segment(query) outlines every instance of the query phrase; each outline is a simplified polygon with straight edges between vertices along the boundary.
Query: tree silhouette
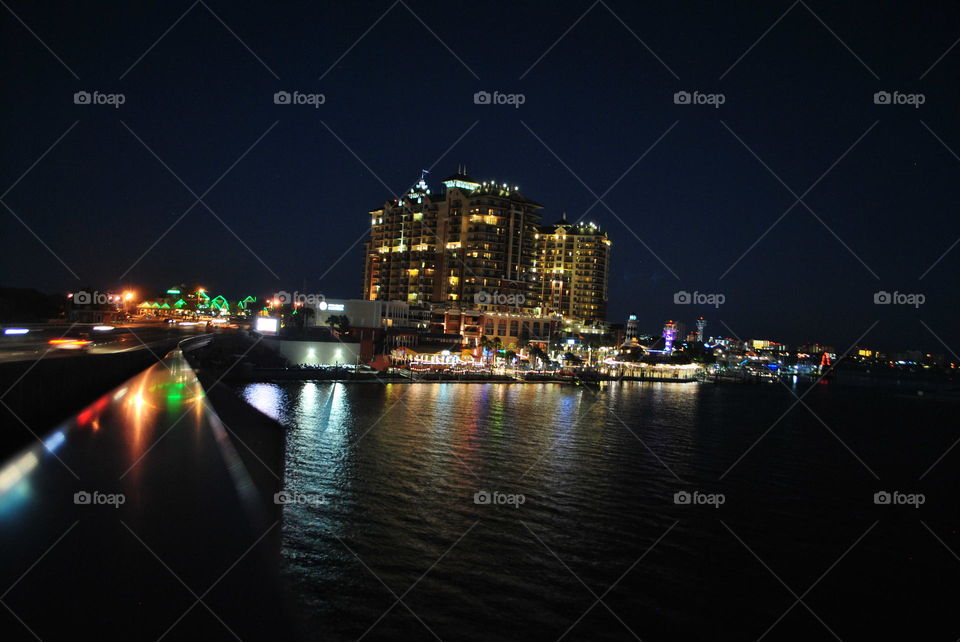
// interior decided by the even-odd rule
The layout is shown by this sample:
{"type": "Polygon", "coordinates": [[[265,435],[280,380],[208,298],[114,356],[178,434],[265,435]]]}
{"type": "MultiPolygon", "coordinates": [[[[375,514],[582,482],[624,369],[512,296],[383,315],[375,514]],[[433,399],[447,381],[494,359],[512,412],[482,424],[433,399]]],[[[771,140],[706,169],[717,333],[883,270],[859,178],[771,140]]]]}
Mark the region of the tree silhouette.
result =
{"type": "Polygon", "coordinates": [[[350,325],[350,321],[347,315],[329,315],[326,321],[328,325],[340,334],[345,334],[349,332],[350,325]]]}

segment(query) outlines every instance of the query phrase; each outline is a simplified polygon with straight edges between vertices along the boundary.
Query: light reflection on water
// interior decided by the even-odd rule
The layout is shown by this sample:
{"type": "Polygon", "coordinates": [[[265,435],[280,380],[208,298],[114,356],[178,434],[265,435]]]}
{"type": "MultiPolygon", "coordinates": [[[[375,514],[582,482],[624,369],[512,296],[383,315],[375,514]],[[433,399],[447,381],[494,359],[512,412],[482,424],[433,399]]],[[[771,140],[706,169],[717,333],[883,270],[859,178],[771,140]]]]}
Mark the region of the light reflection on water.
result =
{"type": "MultiPolygon", "coordinates": [[[[598,397],[590,391],[551,384],[391,385],[354,385],[312,383],[248,384],[240,392],[251,405],[289,426],[285,488],[293,493],[322,495],[324,504],[286,506],[284,518],[284,558],[292,583],[317,612],[307,619],[320,621],[346,610],[356,622],[339,632],[347,638],[362,634],[359,623],[376,621],[383,596],[344,544],[348,545],[395,590],[402,591],[478,518],[483,527],[472,534],[474,561],[448,562],[447,573],[458,570],[470,574],[489,565],[489,546],[504,546],[508,555],[529,555],[530,535],[519,522],[520,517],[534,528],[576,530],[607,512],[621,510],[610,497],[620,474],[607,468],[618,462],[610,447],[626,445],[642,467],[630,473],[650,479],[647,485],[662,485],[669,476],[605,408],[620,401],[620,391],[614,388],[598,397]],[[473,496],[479,489],[527,495],[523,511],[474,505],[473,496]]],[[[675,421],[690,414],[697,387],[655,384],[645,391],[675,421]]],[[[513,618],[524,617],[543,591],[534,581],[519,592],[530,604],[506,611],[513,618]]],[[[566,590],[541,616],[544,625],[565,610],[566,590]]],[[[439,571],[423,584],[454,582],[439,571]]],[[[664,436],[645,436],[662,448],[664,436]]],[[[649,526],[669,525],[667,520],[653,520],[649,526]]],[[[385,634],[398,624],[383,622],[385,634]]],[[[478,583],[491,586],[493,574],[478,583]]]]}
{"type": "MultiPolygon", "coordinates": [[[[784,388],[627,382],[608,386],[600,392],[552,384],[364,384],[318,383],[248,384],[239,389],[246,401],[287,425],[286,490],[324,496],[320,505],[287,505],[284,510],[284,566],[309,639],[357,639],[395,602],[381,581],[398,595],[417,582],[404,602],[443,639],[557,639],[594,600],[577,576],[599,595],[638,560],[676,521],[677,525],[606,600],[643,639],[710,639],[717,631],[755,639],[786,607],[769,590],[771,578],[719,524],[720,519],[764,542],[756,531],[776,534],[785,556],[774,564],[778,570],[806,573],[808,557],[827,559],[853,540],[822,544],[822,533],[863,512],[859,498],[871,496],[873,480],[809,413],[791,413],[721,482],[720,477],[794,401],[784,388]],[[727,493],[723,510],[676,506],[672,496],[680,489],[727,493]],[[474,494],[481,490],[524,494],[526,501],[520,508],[474,504],[474,494]],[[740,590],[744,573],[751,574],[750,588],[740,590]]],[[[939,415],[916,419],[917,408],[894,401],[853,402],[819,391],[806,399],[876,467],[889,460],[903,467],[905,449],[899,436],[908,416],[937,430],[939,415]]],[[[570,635],[576,639],[629,639],[631,634],[600,606],[570,635]]],[[[401,605],[374,628],[378,637],[422,638],[430,633],[401,605]]],[[[870,576],[871,568],[853,569],[854,582],[870,576]]],[[[918,461],[934,460],[936,439],[918,461]]]]}

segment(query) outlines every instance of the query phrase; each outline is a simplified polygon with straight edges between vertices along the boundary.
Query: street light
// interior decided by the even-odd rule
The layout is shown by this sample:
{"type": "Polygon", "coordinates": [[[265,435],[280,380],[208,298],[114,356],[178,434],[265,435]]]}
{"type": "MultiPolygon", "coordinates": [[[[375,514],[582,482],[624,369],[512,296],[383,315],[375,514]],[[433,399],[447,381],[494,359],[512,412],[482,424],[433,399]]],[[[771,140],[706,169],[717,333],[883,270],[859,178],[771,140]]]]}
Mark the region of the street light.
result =
{"type": "MultiPolygon", "coordinates": [[[[125,315],[129,316],[129,305],[135,297],[135,291],[128,290],[123,292],[122,299],[122,308],[125,315]]],[[[121,296],[117,296],[118,302],[121,300],[121,296]]]]}

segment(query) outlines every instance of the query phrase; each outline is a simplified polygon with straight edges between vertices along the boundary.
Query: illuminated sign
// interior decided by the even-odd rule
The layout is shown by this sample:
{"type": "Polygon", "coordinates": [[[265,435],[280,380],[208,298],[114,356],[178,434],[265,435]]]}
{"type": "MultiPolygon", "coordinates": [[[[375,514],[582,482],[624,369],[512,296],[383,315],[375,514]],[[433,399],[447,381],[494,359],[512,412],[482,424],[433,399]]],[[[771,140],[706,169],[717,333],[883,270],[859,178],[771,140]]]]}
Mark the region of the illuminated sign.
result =
{"type": "Polygon", "coordinates": [[[279,324],[279,319],[272,317],[258,317],[257,316],[255,330],[261,333],[268,334],[275,334],[278,332],[279,324]]]}
{"type": "Polygon", "coordinates": [[[462,189],[471,191],[476,190],[479,186],[478,184],[460,180],[454,179],[443,182],[449,188],[454,187],[462,189]]]}
{"type": "Polygon", "coordinates": [[[327,309],[333,311],[343,311],[345,308],[344,304],[343,304],[332,303],[328,304],[327,309]]]}

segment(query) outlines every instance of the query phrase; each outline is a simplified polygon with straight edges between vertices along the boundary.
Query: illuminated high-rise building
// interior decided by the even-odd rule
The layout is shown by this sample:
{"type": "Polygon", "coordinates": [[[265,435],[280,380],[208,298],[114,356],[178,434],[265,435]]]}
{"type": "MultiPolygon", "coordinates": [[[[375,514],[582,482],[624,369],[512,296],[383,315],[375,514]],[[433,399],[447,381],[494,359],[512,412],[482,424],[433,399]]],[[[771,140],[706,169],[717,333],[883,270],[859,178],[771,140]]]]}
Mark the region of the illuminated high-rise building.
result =
{"type": "Polygon", "coordinates": [[[695,339],[701,343],[705,341],[705,328],[707,323],[704,317],[699,317],[696,322],[697,332],[696,331],[697,338],[695,339]]]}
{"type": "Polygon", "coordinates": [[[625,341],[628,343],[632,342],[636,343],[638,341],[639,333],[639,321],[636,314],[630,314],[627,321],[625,331],[625,341]]]}
{"type": "Polygon", "coordinates": [[[462,171],[442,181],[443,190],[433,194],[423,178],[404,195],[372,210],[370,240],[366,243],[363,297],[372,300],[397,300],[415,304],[441,304],[468,309],[540,314],[540,290],[535,266],[538,257],[537,236],[541,205],[523,196],[517,187],[502,183],[476,181],[462,171]]]}
{"type": "Polygon", "coordinates": [[[542,304],[545,312],[588,323],[601,322],[605,320],[608,295],[608,279],[611,241],[606,233],[593,223],[569,223],[565,215],[553,225],[542,226],[538,232],[539,260],[536,268],[540,278],[542,304]]]}

